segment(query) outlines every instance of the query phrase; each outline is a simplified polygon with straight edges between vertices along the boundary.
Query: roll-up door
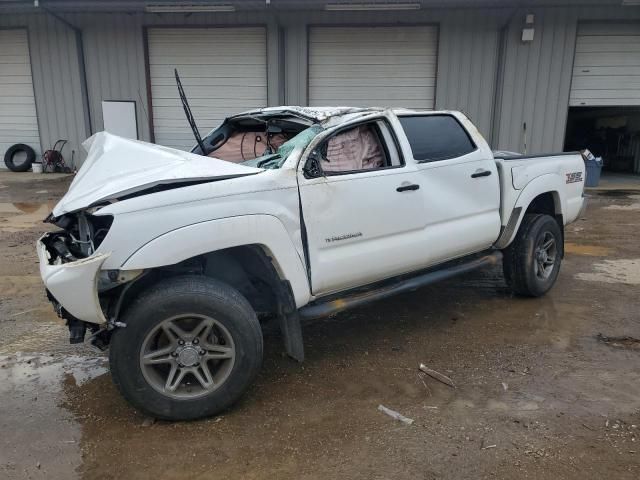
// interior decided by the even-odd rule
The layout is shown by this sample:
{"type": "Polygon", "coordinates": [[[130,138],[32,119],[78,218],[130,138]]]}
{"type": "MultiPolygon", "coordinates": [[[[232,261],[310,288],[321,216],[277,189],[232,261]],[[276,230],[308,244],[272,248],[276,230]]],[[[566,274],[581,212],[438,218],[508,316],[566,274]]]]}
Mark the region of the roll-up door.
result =
{"type": "Polygon", "coordinates": [[[438,31],[436,26],[413,26],[405,27],[312,27],[309,36],[309,105],[321,105],[387,106],[434,109],[436,78],[438,31]]]}
{"type": "MultiPolygon", "coordinates": [[[[23,29],[0,29],[0,156],[4,157],[5,151],[12,145],[18,143],[29,144],[36,152],[40,152],[40,141],[32,79],[27,30],[23,29]]],[[[0,168],[4,168],[4,162],[0,168]]]]}
{"type": "Polygon", "coordinates": [[[178,70],[193,113],[202,135],[219,125],[225,117],[246,110],[267,105],[267,82],[266,31],[264,27],[238,28],[154,28],[148,30],[149,68],[152,102],[155,143],[185,150],[190,149],[195,143],[180,102],[174,76],[174,67],[178,70]]]}
{"type": "Polygon", "coordinates": [[[640,21],[632,23],[588,23],[580,24],[578,29],[570,101],[570,106],[640,106],[640,21]]]}

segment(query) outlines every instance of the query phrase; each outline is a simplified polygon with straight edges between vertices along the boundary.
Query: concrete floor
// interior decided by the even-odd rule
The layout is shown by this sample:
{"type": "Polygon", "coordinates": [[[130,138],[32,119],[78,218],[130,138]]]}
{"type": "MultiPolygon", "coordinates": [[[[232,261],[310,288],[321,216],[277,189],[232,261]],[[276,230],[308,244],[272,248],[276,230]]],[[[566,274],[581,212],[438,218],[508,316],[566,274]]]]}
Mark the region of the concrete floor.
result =
{"type": "Polygon", "coordinates": [[[267,336],[265,364],[257,383],[236,407],[220,417],[189,423],[154,422],[137,413],[119,396],[111,382],[105,356],[67,343],[67,331],[45,300],[33,245],[47,226],[41,223],[71,178],[0,173],[0,439],[0,478],[6,479],[287,478],[297,479],[360,478],[428,479],[441,478],[640,479],[640,343],[632,339],[640,339],[640,178],[604,179],[602,189],[590,191],[590,205],[584,218],[568,227],[566,255],[558,283],[548,295],[539,299],[513,298],[505,286],[500,269],[479,272],[308,325],[304,330],[308,360],[300,366],[282,355],[280,338],[267,336]],[[421,362],[449,376],[457,384],[455,390],[417,373],[421,362]],[[411,426],[395,421],[377,410],[379,403],[416,420],[411,426]],[[598,335],[632,338],[607,341],[598,335]]]}

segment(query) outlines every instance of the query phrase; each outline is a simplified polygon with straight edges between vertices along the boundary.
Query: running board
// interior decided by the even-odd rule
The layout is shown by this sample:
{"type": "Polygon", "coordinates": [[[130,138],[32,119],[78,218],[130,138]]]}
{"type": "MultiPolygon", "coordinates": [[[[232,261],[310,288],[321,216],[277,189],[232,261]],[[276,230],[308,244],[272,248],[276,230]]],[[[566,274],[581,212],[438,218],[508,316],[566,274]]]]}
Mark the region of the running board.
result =
{"type": "Polygon", "coordinates": [[[362,293],[356,293],[352,295],[338,298],[325,302],[307,305],[299,310],[301,320],[310,320],[325,317],[345,310],[363,305],[373,301],[380,300],[401,293],[415,290],[424,286],[484,267],[495,265],[502,260],[502,252],[496,251],[489,254],[469,261],[422,274],[362,293]]]}

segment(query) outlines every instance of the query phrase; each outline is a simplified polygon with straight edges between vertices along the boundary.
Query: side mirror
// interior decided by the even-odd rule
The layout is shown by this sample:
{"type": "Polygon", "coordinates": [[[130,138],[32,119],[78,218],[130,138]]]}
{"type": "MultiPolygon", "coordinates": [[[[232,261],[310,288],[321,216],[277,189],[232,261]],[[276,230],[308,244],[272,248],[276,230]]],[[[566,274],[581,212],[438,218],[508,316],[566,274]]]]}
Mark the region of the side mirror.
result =
{"type": "Polygon", "coordinates": [[[306,178],[316,178],[322,176],[322,170],[320,164],[320,154],[314,149],[309,155],[303,169],[304,174],[306,178]]]}

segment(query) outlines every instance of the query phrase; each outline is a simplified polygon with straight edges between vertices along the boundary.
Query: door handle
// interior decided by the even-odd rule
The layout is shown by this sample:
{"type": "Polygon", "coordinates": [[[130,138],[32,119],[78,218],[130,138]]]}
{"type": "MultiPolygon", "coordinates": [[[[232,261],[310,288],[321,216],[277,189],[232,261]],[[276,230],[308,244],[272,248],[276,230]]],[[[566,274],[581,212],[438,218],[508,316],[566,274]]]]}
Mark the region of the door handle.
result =
{"type": "Polygon", "coordinates": [[[492,172],[488,170],[477,170],[475,173],[471,174],[471,178],[477,178],[481,177],[490,176],[492,172]]]}
{"type": "Polygon", "coordinates": [[[396,188],[397,193],[398,192],[409,191],[414,191],[419,189],[421,187],[417,184],[410,184],[406,185],[402,185],[396,188]]]}

